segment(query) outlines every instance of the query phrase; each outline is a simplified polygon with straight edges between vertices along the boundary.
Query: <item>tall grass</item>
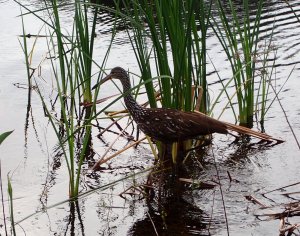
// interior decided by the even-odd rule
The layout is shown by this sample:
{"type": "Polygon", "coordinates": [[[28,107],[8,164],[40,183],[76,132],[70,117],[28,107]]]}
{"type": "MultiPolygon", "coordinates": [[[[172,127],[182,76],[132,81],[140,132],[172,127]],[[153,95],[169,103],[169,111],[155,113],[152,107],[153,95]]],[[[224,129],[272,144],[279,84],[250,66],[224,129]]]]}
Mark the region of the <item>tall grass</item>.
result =
{"type": "MultiPolygon", "coordinates": [[[[107,53],[104,58],[102,67],[93,61],[93,56],[96,22],[98,11],[96,6],[92,9],[88,7],[88,3],[77,1],[73,3],[67,3],[68,6],[74,8],[74,19],[71,32],[67,31],[62,23],[61,16],[60,7],[67,5],[54,0],[50,2],[45,1],[45,8],[41,9],[47,12],[48,19],[41,18],[36,11],[32,11],[25,6],[20,1],[19,3],[23,8],[43,22],[47,27],[46,29],[49,60],[46,61],[51,65],[57,93],[57,97],[59,102],[58,106],[60,110],[60,118],[58,119],[53,115],[52,108],[48,106],[43,94],[39,86],[39,81],[35,76],[32,78],[37,86],[36,90],[40,97],[45,111],[58,139],[59,148],[65,158],[69,175],[69,194],[70,198],[76,197],[79,192],[81,169],[85,159],[92,155],[91,147],[91,121],[95,116],[95,106],[89,106],[83,110],[80,104],[91,103],[96,99],[92,97],[91,88],[91,83],[93,67],[94,66],[101,70],[107,59],[109,52],[110,46],[108,46],[107,53]]],[[[26,39],[23,44],[24,53],[28,59],[26,39]]],[[[99,78],[103,72],[100,70],[99,78]]],[[[25,37],[25,29],[23,33],[25,37]]],[[[29,70],[29,65],[26,69],[29,70]]],[[[23,30],[25,28],[23,23],[23,30]]]]}
{"type": "MultiPolygon", "coordinates": [[[[73,197],[78,195],[81,170],[82,165],[84,160],[87,156],[87,151],[91,141],[91,127],[88,123],[84,123],[81,132],[84,133],[82,141],[77,140],[74,133],[78,131],[78,124],[81,121],[74,119],[83,115],[76,112],[76,107],[80,104],[80,99],[83,94],[83,102],[92,102],[91,89],[92,57],[95,29],[95,20],[90,27],[86,7],[82,5],[79,1],[75,1],[74,6],[75,11],[73,29],[72,34],[67,36],[63,36],[58,6],[58,2],[55,0],[51,2],[51,8],[53,11],[53,20],[52,22],[54,31],[50,41],[50,49],[58,49],[50,58],[54,58],[58,57],[59,63],[58,71],[54,60],[51,60],[52,68],[55,73],[55,77],[59,100],[60,101],[62,124],[61,129],[64,133],[55,131],[59,140],[60,146],[64,151],[66,161],[69,174],[69,196],[73,197]],[[78,151],[76,148],[76,141],[83,146],[78,151]],[[68,145],[67,151],[65,148],[65,141],[68,145]],[[92,33],[89,32],[91,27],[92,33]],[[57,48],[55,46],[57,41],[57,48]]],[[[90,108],[85,114],[85,117],[88,121],[92,114],[90,108]]],[[[50,118],[51,116],[49,110],[46,109],[50,118]]],[[[94,18],[98,15],[95,13],[94,18]]],[[[55,125],[53,124],[54,129],[56,129],[55,125]]],[[[77,109],[80,110],[80,106],[77,109]]]]}
{"type": "MultiPolygon", "coordinates": [[[[256,119],[259,120],[263,131],[264,129],[264,123],[266,115],[270,108],[272,104],[273,103],[271,97],[270,99],[270,94],[272,91],[272,84],[274,80],[273,78],[275,73],[275,64],[277,56],[277,51],[273,48],[272,43],[272,39],[273,35],[272,33],[270,40],[266,41],[264,47],[265,49],[261,56],[262,66],[257,75],[259,78],[256,100],[255,105],[255,111],[256,119]],[[271,65],[269,64],[271,55],[273,59],[274,57],[273,61],[271,65]]],[[[276,95],[274,98],[275,99],[276,95]]]]}
{"type": "Polygon", "coordinates": [[[11,181],[9,176],[7,176],[8,182],[8,193],[10,208],[9,206],[10,217],[11,229],[11,233],[12,235],[16,235],[15,225],[14,214],[13,197],[13,191],[11,181]]]}
{"type": "MultiPolygon", "coordinates": [[[[250,21],[250,16],[248,8],[248,1],[244,0],[245,18],[241,24],[231,0],[230,5],[233,22],[231,26],[220,1],[218,1],[218,11],[221,18],[222,28],[218,25],[216,20],[211,15],[211,4],[203,0],[170,1],[156,0],[151,2],[144,0],[122,0],[126,12],[122,14],[117,4],[116,10],[110,10],[117,16],[124,18],[129,26],[128,32],[138,63],[151,107],[159,106],[155,95],[160,94],[162,106],[187,111],[199,110],[207,114],[209,107],[208,83],[206,75],[207,53],[206,38],[209,25],[213,27],[230,61],[234,77],[236,92],[239,103],[240,119],[241,123],[249,125],[253,120],[254,86],[255,59],[257,50],[260,16],[263,1],[260,1],[257,15],[253,26],[250,21]],[[154,85],[153,79],[156,75],[158,79],[158,90],[154,85]],[[203,88],[192,90],[194,86],[203,88]],[[197,101],[201,101],[198,107],[197,101]],[[213,18],[213,23],[209,20],[213,18]]],[[[43,22],[47,27],[49,63],[52,67],[59,103],[60,119],[54,117],[39,87],[37,91],[54,130],[58,138],[59,146],[63,153],[66,161],[69,174],[69,187],[70,197],[78,196],[81,168],[83,163],[90,153],[91,139],[91,120],[96,117],[95,106],[88,106],[82,110],[81,104],[95,104],[98,88],[94,99],[91,92],[91,83],[93,66],[97,66],[100,71],[98,79],[102,77],[102,69],[105,65],[113,40],[115,29],[113,29],[112,38],[101,66],[93,61],[94,42],[97,18],[97,11],[100,5],[90,4],[85,1],[81,2],[77,0],[73,3],[62,3],[55,0],[44,2],[48,17],[46,20],[20,3],[23,8],[43,22]],[[67,33],[61,22],[60,9],[61,5],[74,7],[74,19],[72,31],[67,33]],[[94,5],[93,11],[88,6],[94,5]]],[[[24,36],[23,49],[28,59],[27,44],[24,36]]],[[[175,144],[172,152],[175,156],[178,148],[185,146],[175,144]]],[[[24,24],[22,33],[26,36],[24,24]]],[[[28,76],[30,67],[27,63],[28,76]]]]}
{"type": "MultiPolygon", "coordinates": [[[[179,1],[173,0],[169,1],[155,0],[150,4],[145,0],[139,1],[126,1],[127,11],[127,15],[132,15],[133,19],[132,27],[133,33],[131,40],[140,68],[142,79],[145,80],[152,77],[153,72],[160,76],[165,76],[172,77],[172,80],[164,78],[159,80],[159,91],[161,95],[162,106],[172,108],[181,109],[187,111],[193,110],[197,96],[193,100],[192,91],[192,84],[203,86],[203,98],[201,106],[201,111],[206,112],[208,100],[206,74],[206,36],[208,25],[208,20],[210,13],[210,8],[207,8],[204,1],[197,1],[193,0],[183,1],[179,1]],[[154,57],[154,60],[150,60],[154,57]]],[[[149,100],[152,107],[156,106],[154,96],[155,96],[154,89],[152,84],[147,84],[146,88],[149,100]]]]}
{"type": "Polygon", "coordinates": [[[263,2],[262,0],[258,1],[255,19],[251,20],[248,0],[243,0],[243,12],[238,13],[232,0],[228,0],[229,10],[230,14],[227,14],[224,8],[224,4],[222,1],[218,0],[217,5],[218,16],[220,19],[220,24],[216,17],[212,17],[212,27],[216,34],[226,54],[231,66],[238,105],[239,113],[239,120],[241,124],[249,127],[253,127],[253,121],[255,98],[254,92],[255,86],[255,79],[256,65],[259,37],[259,31],[263,2]]]}
{"type": "MultiPolygon", "coordinates": [[[[161,107],[173,108],[186,111],[192,111],[196,109],[206,113],[209,105],[207,80],[206,75],[206,35],[209,24],[210,10],[210,5],[206,5],[205,1],[191,0],[183,1],[171,0],[169,1],[157,0],[151,2],[144,0],[127,1],[123,1],[126,11],[126,16],[131,17],[129,21],[131,26],[128,32],[129,37],[138,62],[142,80],[145,81],[156,76],[159,78],[158,83],[158,89],[155,89],[153,81],[145,85],[149,101],[151,107],[157,107],[156,97],[158,92],[160,95],[161,107]],[[203,93],[199,93],[200,89],[193,89],[194,86],[203,88],[203,93]],[[196,101],[200,101],[199,97],[202,97],[200,105],[196,107],[196,101]]],[[[186,146],[174,144],[172,154],[177,155],[177,149],[186,146]]],[[[156,144],[162,153],[163,148],[160,143],[156,144]]]]}
{"type": "MultiPolygon", "coordinates": [[[[11,224],[11,233],[12,235],[16,235],[14,217],[13,198],[13,191],[11,183],[10,178],[11,177],[7,176],[8,184],[7,188],[9,201],[10,222],[11,224]]],[[[5,233],[7,236],[7,227],[5,217],[4,201],[2,183],[2,172],[1,159],[0,162],[0,188],[1,192],[2,210],[4,223],[5,233]]],[[[0,134],[0,144],[1,146],[2,142],[14,131],[10,131],[0,134]]]]}

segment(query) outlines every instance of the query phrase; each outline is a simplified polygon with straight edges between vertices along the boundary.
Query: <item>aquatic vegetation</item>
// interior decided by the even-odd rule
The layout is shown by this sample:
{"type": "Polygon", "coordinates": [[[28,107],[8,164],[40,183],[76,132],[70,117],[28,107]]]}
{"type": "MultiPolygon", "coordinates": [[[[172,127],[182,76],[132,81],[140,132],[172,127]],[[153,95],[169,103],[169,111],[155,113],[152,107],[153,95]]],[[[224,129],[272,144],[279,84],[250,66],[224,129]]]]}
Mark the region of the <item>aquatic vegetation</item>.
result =
{"type": "MultiPolygon", "coordinates": [[[[134,51],[138,61],[142,80],[152,78],[152,72],[155,72],[159,79],[158,83],[162,106],[190,111],[195,109],[198,96],[203,97],[197,109],[206,112],[208,105],[208,96],[206,76],[206,36],[208,25],[208,19],[210,15],[210,8],[206,8],[204,1],[160,1],[156,0],[151,4],[147,1],[124,1],[126,6],[127,15],[132,17],[129,23],[133,32],[133,35],[128,32],[132,45],[134,51]],[[200,94],[198,89],[193,90],[192,86],[202,86],[202,93],[200,94]]],[[[153,84],[149,83],[146,87],[151,107],[156,107],[155,96],[156,96],[153,84]]]]}
{"type": "MultiPolygon", "coordinates": [[[[225,209],[225,201],[226,207],[244,202],[235,202],[235,193],[250,191],[244,183],[251,184],[252,170],[246,166],[258,163],[258,170],[265,164],[264,151],[273,152],[269,145],[257,144],[248,138],[229,144],[234,139],[229,136],[216,137],[213,141],[214,145],[194,150],[197,143],[174,143],[170,152],[173,162],[171,168],[160,168],[155,166],[148,178],[143,174],[141,185],[136,178],[138,172],[148,165],[160,163],[157,150],[162,157],[165,147],[146,136],[139,136],[133,121],[126,110],[117,111],[113,108],[119,105],[124,95],[113,94],[96,101],[99,91],[109,92],[110,85],[96,87],[95,93],[91,89],[92,85],[100,81],[111,67],[106,65],[107,59],[113,58],[112,66],[121,65],[128,70],[129,76],[135,86],[129,91],[142,107],[162,107],[174,108],[185,111],[201,111],[216,118],[220,106],[226,114],[241,122],[241,118],[246,118],[245,124],[252,119],[263,122],[274,101],[273,96],[277,96],[282,90],[283,85],[276,82],[275,60],[277,56],[276,48],[272,43],[273,33],[263,41],[259,41],[260,29],[255,29],[253,11],[249,22],[241,17],[245,15],[240,4],[235,17],[239,20],[241,32],[237,31],[238,26],[228,29],[235,34],[232,41],[235,45],[230,50],[230,33],[226,34],[220,19],[222,12],[216,2],[192,1],[142,1],[123,1],[122,5],[106,6],[85,2],[63,2],[47,1],[42,14],[37,11],[28,11],[24,5],[25,12],[36,16],[44,25],[39,34],[45,31],[44,35],[27,38],[26,26],[23,22],[23,35],[20,40],[25,57],[29,90],[40,99],[46,117],[43,121],[54,130],[57,140],[56,145],[49,146],[48,172],[51,162],[58,160],[60,167],[52,172],[65,175],[64,190],[69,190],[69,198],[63,195],[65,201],[55,204],[58,195],[57,186],[49,185],[47,191],[42,190],[45,198],[49,197],[51,201],[39,204],[32,214],[26,217],[27,212],[10,220],[13,226],[23,222],[22,227],[36,221],[33,216],[39,214],[63,228],[85,234],[91,229],[90,213],[98,222],[96,230],[102,229],[106,207],[113,213],[112,220],[106,230],[114,227],[123,219],[114,208],[123,207],[122,212],[126,212],[125,208],[129,205],[131,217],[135,206],[141,197],[149,197],[147,203],[153,200],[151,190],[160,201],[146,207],[146,214],[140,222],[144,223],[150,219],[159,234],[167,227],[173,227],[168,223],[179,220],[187,224],[174,227],[193,229],[193,233],[201,231],[201,225],[197,228],[189,222],[197,217],[199,225],[203,223],[202,214],[208,216],[207,233],[215,223],[218,229],[224,227],[223,212],[232,213],[230,208],[225,209]],[[176,178],[184,191],[179,193],[179,205],[167,198],[178,190],[172,182],[177,176],[173,168],[182,149],[186,155],[187,148],[189,152],[184,158],[185,178],[176,178]],[[110,47],[124,49],[119,41],[114,38],[119,31],[127,51],[129,38],[140,72],[136,72],[137,67],[133,65],[134,56],[128,60],[110,55],[110,47]],[[102,36],[97,24],[106,24],[107,11],[113,16],[105,36],[111,37],[109,45],[97,45],[101,52],[107,46],[107,51],[102,62],[95,52],[95,44],[102,36]],[[36,42],[42,40],[47,44],[48,49],[36,69],[32,63],[36,42]],[[194,185],[201,185],[207,180],[205,175],[210,176],[214,184],[209,186],[215,190],[208,200],[203,198],[203,191],[194,185]],[[56,223],[50,209],[57,206],[64,214],[64,222],[56,223]],[[74,14],[69,12],[68,27],[64,21],[61,7],[74,7],[74,14]],[[234,72],[226,67],[230,62],[224,59],[225,66],[214,60],[218,55],[222,58],[228,56],[234,66],[234,72]],[[126,199],[125,207],[114,203],[120,192],[126,199]],[[226,42],[228,54],[221,49],[222,41],[226,42]],[[105,10],[104,17],[99,16],[98,9],[105,10]],[[219,201],[223,201],[224,211],[214,208],[222,207],[219,201]],[[228,171],[228,179],[226,173],[227,169],[233,171],[232,179],[228,171]],[[208,44],[213,50],[207,46],[207,38],[215,40],[208,44]],[[126,181],[118,175],[128,177],[131,181],[126,181]],[[181,194],[186,199],[190,202],[181,201],[181,194]],[[209,58],[217,50],[220,54],[209,58]],[[218,197],[218,186],[223,198],[218,197]],[[237,185],[234,178],[244,184],[237,185]],[[106,180],[117,176],[116,181],[106,180]],[[87,199],[82,199],[90,194],[94,195],[87,199]],[[247,108],[248,104],[253,107],[253,111],[247,108]],[[240,40],[247,35],[249,40],[240,40]],[[112,205],[106,205],[108,198],[112,205]],[[91,202],[95,207],[89,208],[91,202]],[[219,42],[215,36],[219,34],[219,42]],[[226,74],[221,70],[226,68],[226,74]],[[252,111],[252,118],[248,118],[252,111]],[[238,53],[232,54],[235,49],[238,53]],[[163,227],[159,224],[163,221],[163,227]]],[[[229,4],[223,13],[228,19],[228,24],[232,26],[234,22],[230,6],[229,4]]],[[[11,200],[18,195],[18,190],[10,188],[11,200]]],[[[60,234],[59,229],[49,226],[50,231],[60,234]]],[[[225,216],[227,226],[233,222],[225,216]]],[[[37,222],[38,227],[45,222],[37,222]]]]}
{"type": "MultiPolygon", "coordinates": [[[[8,183],[7,184],[7,188],[9,200],[9,211],[10,215],[11,233],[12,235],[16,235],[15,226],[14,216],[13,197],[13,190],[10,177],[7,174],[7,179],[8,183]]],[[[5,218],[4,205],[3,193],[2,182],[2,171],[1,160],[0,163],[0,183],[1,187],[0,189],[2,198],[1,196],[1,198],[3,213],[4,222],[5,232],[7,236],[7,227],[5,218]]],[[[0,146],[2,143],[9,135],[13,133],[13,131],[10,131],[0,134],[0,146]]]]}
{"type": "Polygon", "coordinates": [[[255,89],[255,74],[257,65],[257,61],[259,37],[259,32],[261,13],[263,1],[259,1],[257,4],[257,9],[255,19],[250,19],[249,5],[248,0],[243,0],[243,12],[238,14],[233,1],[229,1],[230,15],[225,12],[223,1],[217,1],[217,7],[218,13],[217,15],[220,19],[220,25],[215,17],[212,17],[212,23],[211,25],[219,40],[226,54],[231,66],[237,101],[238,101],[239,117],[239,122],[243,125],[250,127],[252,127],[253,123],[255,95],[254,91],[255,89]]]}
{"type": "MultiPolygon", "coordinates": [[[[91,144],[91,121],[95,116],[95,106],[88,106],[82,109],[82,104],[93,103],[93,99],[91,91],[92,71],[92,66],[101,67],[93,59],[93,52],[96,21],[98,12],[97,7],[93,8],[93,20],[91,23],[88,14],[88,8],[84,2],[76,1],[67,5],[74,7],[74,18],[72,31],[71,33],[65,30],[61,23],[60,8],[64,6],[55,1],[48,2],[44,1],[45,8],[41,10],[46,12],[48,17],[44,18],[40,17],[37,12],[31,10],[20,2],[17,3],[31,14],[35,16],[46,25],[48,51],[47,54],[49,64],[52,68],[52,74],[56,85],[57,97],[59,104],[55,104],[60,108],[60,118],[58,119],[52,111],[54,105],[49,106],[46,101],[36,78],[32,76],[29,59],[33,51],[28,52],[24,22],[23,25],[23,50],[26,57],[26,64],[28,77],[28,81],[35,82],[37,92],[42,102],[46,114],[54,130],[58,140],[59,148],[65,158],[69,175],[69,195],[71,198],[78,195],[79,190],[81,170],[83,162],[92,155],[91,144]]],[[[110,47],[108,47],[107,54],[104,58],[103,64],[106,61],[110,47]]],[[[101,71],[98,76],[101,77],[101,71]]]]}
{"type": "Polygon", "coordinates": [[[12,131],[7,131],[9,132],[5,132],[1,134],[0,135],[0,146],[4,140],[11,134],[14,132],[12,131]]]}
{"type": "MultiPolygon", "coordinates": [[[[155,107],[159,106],[187,111],[200,111],[211,115],[214,105],[210,104],[207,76],[207,54],[206,41],[208,28],[212,27],[218,37],[231,64],[234,77],[229,82],[234,81],[238,103],[240,123],[250,126],[253,120],[254,108],[254,74],[256,70],[256,63],[260,16],[262,5],[260,1],[254,25],[250,24],[250,14],[246,0],[244,2],[245,17],[241,24],[232,2],[229,4],[234,27],[231,26],[220,1],[218,1],[217,10],[221,19],[222,30],[212,13],[212,3],[192,0],[184,1],[161,1],[157,0],[150,4],[146,0],[139,1],[122,1],[122,9],[117,3],[114,8],[104,7],[107,11],[124,20],[127,32],[141,72],[141,82],[131,90],[137,96],[141,88],[145,88],[150,106],[155,107]],[[239,53],[242,48],[243,56],[239,53]]],[[[99,90],[98,86],[95,91],[94,98],[91,90],[93,77],[97,77],[97,82],[102,77],[106,62],[109,57],[110,49],[113,44],[116,31],[115,26],[112,30],[111,40],[101,65],[93,59],[94,44],[98,10],[103,6],[93,3],[76,1],[67,5],[74,7],[74,18],[71,32],[65,30],[61,23],[60,8],[66,5],[53,1],[45,3],[44,10],[47,14],[47,18],[40,17],[36,11],[32,11],[26,6],[19,2],[23,9],[35,16],[46,25],[48,51],[47,60],[51,66],[59,103],[54,103],[60,110],[59,118],[53,115],[53,103],[50,108],[38,83],[31,73],[30,60],[33,51],[27,48],[25,27],[23,21],[23,49],[25,56],[28,80],[30,85],[34,80],[37,86],[36,90],[42,102],[46,114],[57,136],[60,150],[65,158],[69,175],[69,197],[74,197],[78,195],[80,182],[81,169],[84,161],[93,157],[91,133],[93,119],[125,95],[120,96],[96,113],[96,100],[99,90]],[[98,71],[93,74],[94,68],[98,71]]],[[[261,119],[265,116],[267,96],[269,92],[267,85],[270,78],[261,79],[262,108],[261,119]]],[[[182,144],[173,144],[171,152],[175,163],[179,151],[190,149],[193,145],[191,141],[186,141],[182,144]]],[[[155,143],[161,155],[164,148],[160,142],[155,143]]],[[[156,150],[149,139],[152,152],[156,155],[156,150]]],[[[221,92],[227,93],[228,83],[221,92]]],[[[268,59],[266,54],[264,61],[268,59]]]]}

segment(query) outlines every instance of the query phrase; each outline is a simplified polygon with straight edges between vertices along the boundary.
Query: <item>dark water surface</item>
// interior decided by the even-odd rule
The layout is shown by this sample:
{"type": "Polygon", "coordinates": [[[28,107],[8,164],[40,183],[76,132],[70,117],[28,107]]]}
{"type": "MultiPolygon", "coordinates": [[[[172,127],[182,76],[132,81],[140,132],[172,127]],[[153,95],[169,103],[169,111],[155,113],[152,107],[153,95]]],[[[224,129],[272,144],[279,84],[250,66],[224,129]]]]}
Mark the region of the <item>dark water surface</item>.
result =
{"type": "MultiPolygon", "coordinates": [[[[15,220],[18,221],[35,212],[67,199],[68,195],[68,176],[65,161],[56,156],[54,150],[57,145],[56,137],[44,114],[40,100],[33,90],[31,103],[28,104],[28,88],[23,54],[18,40],[22,30],[19,7],[12,1],[1,1],[0,6],[0,120],[0,133],[10,130],[15,132],[0,146],[0,153],[6,217],[9,215],[6,190],[7,182],[6,173],[11,175],[14,194],[14,206],[15,220]]],[[[78,208],[65,203],[24,220],[16,228],[19,235],[156,235],[153,225],[155,225],[159,235],[227,235],[226,222],[220,188],[205,191],[190,187],[186,188],[180,199],[170,200],[165,206],[169,213],[165,218],[166,229],[160,215],[143,201],[129,196],[125,199],[118,195],[137,180],[132,177],[104,191],[99,191],[80,199],[78,208]]],[[[261,202],[269,206],[294,201],[277,191],[267,194],[265,198],[260,194],[300,181],[300,157],[298,148],[278,102],[275,102],[267,115],[265,126],[266,131],[274,136],[283,138],[287,142],[273,147],[255,146],[251,148],[240,145],[230,145],[232,137],[216,136],[212,147],[205,156],[205,172],[199,172],[197,161],[188,166],[194,178],[217,181],[217,174],[213,159],[216,159],[221,181],[230,235],[279,235],[279,220],[261,221],[254,216],[259,206],[247,201],[245,196],[250,195],[257,197],[261,202]],[[229,182],[227,171],[235,181],[229,182]]],[[[279,97],[296,136],[300,137],[299,69],[300,25],[284,1],[266,1],[269,5],[263,10],[261,39],[263,44],[273,34],[273,46],[277,51],[275,64],[278,89],[294,70],[279,97]]],[[[153,158],[147,146],[141,145],[137,150],[130,150],[111,161],[111,169],[104,170],[97,179],[86,170],[83,178],[82,191],[89,190],[92,186],[103,185],[148,167],[153,163],[153,158]]],[[[106,67],[121,66],[139,74],[138,67],[126,32],[120,28],[106,67]]],[[[98,25],[96,43],[95,59],[101,63],[109,41],[113,21],[108,13],[102,11],[98,25]]],[[[209,55],[223,79],[230,79],[231,72],[221,47],[213,32],[209,32],[208,41],[209,55]]],[[[51,101],[55,95],[50,74],[45,66],[41,72],[45,81],[39,81],[45,94],[47,101],[51,101]]],[[[98,131],[94,129],[93,134],[95,151],[100,158],[109,144],[116,138],[112,135],[104,135],[105,143],[96,138],[98,131]]],[[[47,52],[45,40],[39,39],[35,47],[32,66],[36,68],[47,52]]],[[[36,34],[44,25],[32,16],[25,16],[26,33],[36,34]]],[[[66,8],[62,16],[66,29],[71,27],[73,14],[71,9],[66,8]]],[[[219,79],[210,62],[208,66],[209,82],[214,85],[219,79]]],[[[101,98],[118,92],[113,86],[101,91],[101,98]]],[[[22,1],[33,9],[44,6],[39,1],[22,1]]],[[[295,0],[289,2],[300,17],[300,3],[295,0]]],[[[120,139],[114,147],[119,150],[127,144],[127,140],[120,139]]],[[[221,120],[232,121],[230,114],[225,113],[221,120]]],[[[287,190],[293,193],[299,189],[299,184],[287,190]]],[[[35,39],[28,39],[29,46],[33,44],[35,39]]],[[[113,106],[120,110],[121,102],[113,106]]],[[[2,225],[4,216],[1,211],[0,216],[2,225]]],[[[4,235],[4,228],[0,227],[1,235],[4,235]]],[[[219,89],[221,85],[217,84],[212,88],[219,89]]],[[[295,194],[294,198],[299,201],[300,196],[295,194]]],[[[143,183],[143,178],[136,181],[143,183]]],[[[212,98],[216,95],[212,90],[212,98]]]]}

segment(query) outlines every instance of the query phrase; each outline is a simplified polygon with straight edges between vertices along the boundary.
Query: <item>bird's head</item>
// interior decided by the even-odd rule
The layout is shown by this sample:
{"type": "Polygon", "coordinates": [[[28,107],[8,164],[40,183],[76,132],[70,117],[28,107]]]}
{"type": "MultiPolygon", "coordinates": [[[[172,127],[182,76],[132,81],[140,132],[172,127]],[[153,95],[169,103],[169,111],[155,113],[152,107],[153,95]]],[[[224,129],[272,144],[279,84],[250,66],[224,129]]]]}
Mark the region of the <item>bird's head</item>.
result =
{"type": "Polygon", "coordinates": [[[101,84],[102,84],[109,80],[114,79],[119,79],[122,83],[122,80],[124,80],[128,79],[128,75],[126,71],[122,68],[120,67],[116,67],[112,69],[111,72],[98,83],[91,89],[94,89],[101,84]]]}
{"type": "MultiPolygon", "coordinates": [[[[116,67],[112,69],[109,75],[106,76],[106,78],[108,77],[109,77],[121,80],[126,78],[128,77],[127,73],[123,68],[119,67],[116,67]]],[[[105,77],[104,79],[102,80],[105,80],[105,77]]]]}

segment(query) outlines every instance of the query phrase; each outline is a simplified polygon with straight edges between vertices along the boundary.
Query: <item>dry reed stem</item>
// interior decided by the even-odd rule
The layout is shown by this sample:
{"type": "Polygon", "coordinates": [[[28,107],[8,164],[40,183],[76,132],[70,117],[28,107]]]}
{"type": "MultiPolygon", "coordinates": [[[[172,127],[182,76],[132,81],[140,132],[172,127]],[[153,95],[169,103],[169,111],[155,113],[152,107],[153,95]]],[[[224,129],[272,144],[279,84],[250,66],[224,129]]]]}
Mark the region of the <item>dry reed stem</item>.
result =
{"type": "Polygon", "coordinates": [[[199,111],[200,109],[202,98],[203,94],[203,90],[202,86],[198,86],[196,87],[194,84],[192,87],[192,96],[194,100],[195,96],[195,92],[196,88],[198,89],[198,96],[196,102],[195,109],[193,110],[199,111]]]}
{"type": "Polygon", "coordinates": [[[124,117],[119,117],[118,119],[113,121],[113,122],[100,132],[97,136],[99,137],[100,136],[107,131],[115,124],[123,118],[126,116],[122,116],[124,117]]]}
{"type": "MultiPolygon", "coordinates": [[[[297,230],[295,229],[300,228],[300,223],[291,225],[285,227],[285,224],[281,224],[280,227],[279,232],[280,230],[280,235],[285,235],[286,232],[288,232],[288,235],[292,235],[294,230],[297,230]]],[[[284,221],[284,217],[282,220],[284,221]]]]}
{"type": "Polygon", "coordinates": [[[128,126],[132,123],[132,121],[128,123],[126,127],[122,130],[112,143],[110,145],[107,149],[102,156],[99,161],[104,160],[104,158],[108,152],[112,149],[112,147],[116,142],[119,138],[119,137],[123,135],[123,133],[128,126]]]}
{"type": "Polygon", "coordinates": [[[149,215],[149,211],[147,211],[147,214],[149,218],[152,225],[154,231],[156,235],[157,236],[159,236],[158,232],[154,223],[152,219],[150,213],[149,215]]]}
{"type": "Polygon", "coordinates": [[[245,196],[246,199],[254,203],[259,205],[263,208],[267,208],[268,206],[259,201],[258,199],[251,195],[247,195],[249,196],[245,196]]]}
{"type": "Polygon", "coordinates": [[[297,192],[293,192],[281,193],[281,195],[283,195],[287,197],[290,197],[290,195],[300,194],[300,191],[295,191],[297,192]]]}
{"type": "Polygon", "coordinates": [[[300,182],[296,182],[296,183],[291,184],[278,188],[271,190],[260,194],[263,195],[274,192],[280,190],[284,189],[285,188],[294,186],[300,184],[300,182]]]}
{"type": "MultiPolygon", "coordinates": [[[[115,94],[110,96],[109,96],[95,101],[95,105],[96,104],[102,103],[108,100],[109,99],[114,97],[118,95],[119,94],[115,94]]],[[[86,103],[82,102],[81,101],[80,106],[89,107],[93,105],[94,103],[94,102],[86,103]]]]}
{"type": "Polygon", "coordinates": [[[134,142],[122,149],[123,150],[118,151],[112,155],[104,159],[100,159],[100,160],[96,162],[92,168],[93,171],[97,170],[100,166],[101,165],[112,159],[120,154],[125,151],[139,143],[146,139],[146,137],[143,137],[143,138],[134,142]]]}

